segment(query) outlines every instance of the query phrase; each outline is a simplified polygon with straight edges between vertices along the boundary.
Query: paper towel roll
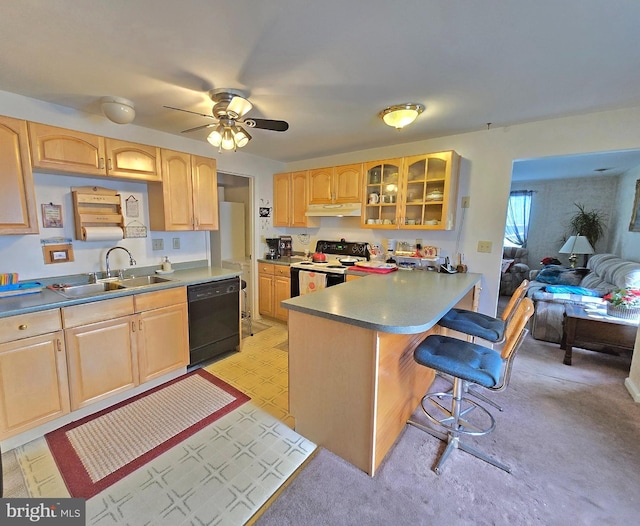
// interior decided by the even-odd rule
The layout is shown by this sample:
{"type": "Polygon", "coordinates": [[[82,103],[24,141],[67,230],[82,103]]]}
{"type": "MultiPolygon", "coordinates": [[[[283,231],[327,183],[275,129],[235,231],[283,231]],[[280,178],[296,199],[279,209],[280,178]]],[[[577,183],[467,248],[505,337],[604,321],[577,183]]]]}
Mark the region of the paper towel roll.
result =
{"type": "Polygon", "coordinates": [[[124,230],[120,227],[83,227],[82,230],[83,236],[83,240],[88,241],[105,241],[122,240],[124,237],[124,230]]]}

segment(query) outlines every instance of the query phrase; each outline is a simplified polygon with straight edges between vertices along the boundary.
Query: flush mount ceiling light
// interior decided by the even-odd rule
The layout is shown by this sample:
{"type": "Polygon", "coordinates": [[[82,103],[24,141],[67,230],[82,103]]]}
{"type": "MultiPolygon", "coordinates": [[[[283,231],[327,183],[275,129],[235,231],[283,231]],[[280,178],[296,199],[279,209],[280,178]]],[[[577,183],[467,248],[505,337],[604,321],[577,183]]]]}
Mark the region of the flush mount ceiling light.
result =
{"type": "Polygon", "coordinates": [[[111,121],[118,124],[127,124],[132,122],[135,117],[135,111],[133,102],[127,99],[119,97],[105,96],[100,99],[101,107],[104,114],[111,121]]]}
{"type": "Polygon", "coordinates": [[[393,105],[383,110],[379,115],[387,125],[397,129],[401,129],[414,121],[420,113],[424,112],[425,106],[417,103],[403,103],[405,104],[393,105]]]}

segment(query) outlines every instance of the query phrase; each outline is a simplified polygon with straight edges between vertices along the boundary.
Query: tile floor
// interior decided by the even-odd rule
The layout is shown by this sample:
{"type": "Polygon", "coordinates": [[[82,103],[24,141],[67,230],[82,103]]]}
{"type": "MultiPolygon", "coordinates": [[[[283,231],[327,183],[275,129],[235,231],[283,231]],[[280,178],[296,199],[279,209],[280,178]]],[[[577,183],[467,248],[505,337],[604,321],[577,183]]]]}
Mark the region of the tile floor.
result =
{"type": "MultiPolygon", "coordinates": [[[[237,525],[246,523],[260,508],[313,453],[317,446],[292,430],[292,418],[287,409],[287,328],[283,323],[254,321],[254,336],[244,339],[242,352],[233,354],[206,366],[207,370],[249,395],[252,400],[189,438],[128,476],[87,501],[87,524],[103,526],[121,524],[134,526],[149,525],[237,525]]],[[[68,493],[43,438],[3,454],[6,496],[21,497],[65,497],[68,493]]]]}

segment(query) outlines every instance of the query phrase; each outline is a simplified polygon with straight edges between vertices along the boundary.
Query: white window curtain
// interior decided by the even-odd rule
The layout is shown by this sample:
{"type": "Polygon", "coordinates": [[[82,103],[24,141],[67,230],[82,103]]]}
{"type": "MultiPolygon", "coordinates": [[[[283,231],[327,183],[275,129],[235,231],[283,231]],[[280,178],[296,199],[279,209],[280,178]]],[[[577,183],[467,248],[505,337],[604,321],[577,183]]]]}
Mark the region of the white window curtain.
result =
{"type": "Polygon", "coordinates": [[[529,225],[531,207],[533,191],[527,190],[519,190],[510,192],[506,222],[504,246],[513,246],[525,248],[527,245],[527,241],[529,225]]]}

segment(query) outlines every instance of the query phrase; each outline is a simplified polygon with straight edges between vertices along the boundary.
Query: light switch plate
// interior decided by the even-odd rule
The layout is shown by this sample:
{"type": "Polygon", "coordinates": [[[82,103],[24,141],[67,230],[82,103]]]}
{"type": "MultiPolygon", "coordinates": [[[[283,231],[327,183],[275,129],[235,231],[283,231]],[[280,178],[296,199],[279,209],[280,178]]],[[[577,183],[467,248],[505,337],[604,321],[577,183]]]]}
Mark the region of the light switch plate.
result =
{"type": "Polygon", "coordinates": [[[180,238],[174,237],[173,239],[172,237],[173,249],[180,249],[180,238]]]}
{"type": "Polygon", "coordinates": [[[492,242],[490,241],[478,241],[477,251],[483,253],[491,253],[492,249],[492,242]]]}
{"type": "Polygon", "coordinates": [[[152,239],[152,250],[163,250],[164,246],[164,244],[163,239],[152,239]]]}
{"type": "Polygon", "coordinates": [[[461,202],[461,204],[462,208],[469,208],[470,204],[470,196],[463,196],[461,202]]]}

